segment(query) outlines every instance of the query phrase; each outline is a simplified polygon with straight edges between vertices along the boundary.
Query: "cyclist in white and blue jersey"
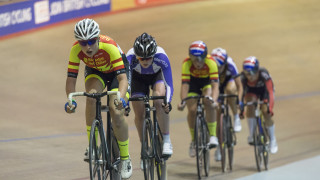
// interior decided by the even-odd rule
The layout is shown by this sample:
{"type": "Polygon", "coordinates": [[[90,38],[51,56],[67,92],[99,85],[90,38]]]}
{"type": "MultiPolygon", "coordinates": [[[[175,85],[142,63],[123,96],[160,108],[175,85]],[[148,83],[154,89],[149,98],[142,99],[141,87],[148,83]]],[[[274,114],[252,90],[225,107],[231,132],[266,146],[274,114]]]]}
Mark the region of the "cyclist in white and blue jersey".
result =
{"type": "MultiPolygon", "coordinates": [[[[243,87],[241,81],[240,75],[238,71],[237,67],[233,60],[228,54],[225,49],[219,47],[212,50],[211,54],[218,66],[219,76],[219,92],[227,94],[238,95],[239,100],[241,100],[243,91],[243,87]]],[[[238,109],[237,102],[235,98],[228,99],[228,103],[231,108],[233,114],[234,120],[234,131],[236,132],[240,132],[242,128],[239,114],[238,109]]],[[[215,159],[218,161],[222,158],[218,147],[215,153],[215,159]]],[[[239,101],[238,101],[240,105],[243,102],[239,101]]],[[[218,116],[220,116],[220,113],[218,113],[218,116]]]]}
{"type": "MultiPolygon", "coordinates": [[[[156,108],[158,122],[162,133],[164,142],[163,145],[163,154],[168,155],[172,155],[172,146],[169,133],[169,113],[172,108],[171,103],[173,92],[173,86],[172,73],[170,64],[169,59],[163,48],[159,47],[153,37],[146,33],[144,33],[135,40],[133,47],[127,53],[127,58],[129,62],[130,66],[131,76],[131,96],[133,97],[149,95],[151,87],[152,91],[152,96],[167,96],[167,105],[164,104],[162,100],[155,100],[154,104],[156,108]]],[[[142,140],[142,128],[145,112],[144,106],[143,102],[133,101],[132,104],[135,116],[134,120],[137,128],[140,140],[142,140]]]]}

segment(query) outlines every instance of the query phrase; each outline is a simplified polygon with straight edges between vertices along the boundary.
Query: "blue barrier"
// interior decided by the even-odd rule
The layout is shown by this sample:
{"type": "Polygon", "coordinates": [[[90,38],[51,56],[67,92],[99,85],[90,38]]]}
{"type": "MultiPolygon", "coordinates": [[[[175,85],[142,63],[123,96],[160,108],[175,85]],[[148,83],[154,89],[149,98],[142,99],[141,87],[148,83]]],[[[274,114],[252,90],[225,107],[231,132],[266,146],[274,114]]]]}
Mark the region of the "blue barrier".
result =
{"type": "Polygon", "coordinates": [[[110,11],[111,4],[109,0],[30,0],[17,3],[0,6],[0,37],[28,30],[34,29],[51,24],[63,21],[70,19],[110,11]]]}

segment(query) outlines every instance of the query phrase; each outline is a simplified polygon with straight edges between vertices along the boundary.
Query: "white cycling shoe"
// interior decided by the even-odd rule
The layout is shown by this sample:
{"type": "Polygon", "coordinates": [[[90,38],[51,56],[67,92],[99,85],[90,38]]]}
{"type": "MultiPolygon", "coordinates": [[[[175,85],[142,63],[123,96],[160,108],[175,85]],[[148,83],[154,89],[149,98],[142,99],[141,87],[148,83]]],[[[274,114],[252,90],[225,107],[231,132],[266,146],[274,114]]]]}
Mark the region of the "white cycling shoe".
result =
{"type": "Polygon", "coordinates": [[[189,149],[189,156],[192,158],[196,156],[195,143],[193,140],[190,144],[189,149]]]}
{"type": "Polygon", "coordinates": [[[215,152],[215,161],[221,161],[221,155],[220,148],[218,147],[215,152]]]}
{"type": "Polygon", "coordinates": [[[208,144],[209,148],[217,147],[219,145],[218,140],[219,139],[215,136],[211,136],[210,139],[209,143],[208,144]]]}
{"type": "Polygon", "coordinates": [[[170,157],[173,153],[173,151],[172,144],[169,142],[164,142],[163,145],[163,149],[162,154],[165,155],[170,155],[170,157]]]}
{"type": "Polygon", "coordinates": [[[236,117],[234,120],[234,131],[236,132],[240,132],[242,130],[241,121],[239,117],[236,117]]]}
{"type": "Polygon", "coordinates": [[[278,146],[276,140],[271,140],[270,143],[270,148],[269,146],[270,150],[270,153],[273,154],[277,153],[278,149],[278,146]]]}
{"type": "Polygon", "coordinates": [[[123,160],[121,160],[121,176],[123,179],[127,179],[131,177],[132,173],[132,165],[130,157],[129,159],[123,160]]]}

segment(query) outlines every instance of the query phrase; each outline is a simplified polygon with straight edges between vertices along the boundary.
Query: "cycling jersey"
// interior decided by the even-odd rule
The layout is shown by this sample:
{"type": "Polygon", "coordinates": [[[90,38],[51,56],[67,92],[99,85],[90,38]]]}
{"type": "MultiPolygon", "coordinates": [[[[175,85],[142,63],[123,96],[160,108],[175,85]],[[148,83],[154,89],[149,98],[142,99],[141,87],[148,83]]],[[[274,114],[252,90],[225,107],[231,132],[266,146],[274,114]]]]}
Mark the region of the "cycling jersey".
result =
{"type": "Polygon", "coordinates": [[[264,68],[259,68],[259,72],[258,70],[259,75],[258,79],[254,82],[249,82],[243,72],[241,74],[241,79],[243,86],[244,91],[243,92],[243,97],[247,94],[252,93],[258,96],[259,99],[260,97],[260,100],[264,100],[267,99],[269,103],[270,112],[271,111],[272,111],[274,104],[274,87],[272,79],[268,71],[264,68]]]}
{"type": "Polygon", "coordinates": [[[201,69],[197,69],[193,64],[190,58],[186,58],[183,63],[182,68],[182,83],[190,83],[191,76],[195,78],[209,78],[210,81],[218,82],[219,75],[218,74],[218,68],[216,63],[210,55],[208,55],[204,60],[205,64],[204,65],[201,69]]]}
{"type": "MultiPolygon", "coordinates": [[[[147,76],[151,76],[157,74],[157,73],[161,73],[161,78],[163,81],[166,87],[166,92],[167,102],[171,102],[174,88],[173,87],[173,83],[171,67],[169,60],[169,59],[163,48],[157,46],[157,51],[153,58],[153,62],[149,67],[145,68],[140,65],[139,61],[136,57],[133,48],[130,49],[127,53],[127,58],[129,62],[131,71],[135,72],[130,74],[132,74],[132,84],[133,86],[138,79],[139,79],[137,75],[138,74],[147,76]]],[[[154,76],[154,78],[159,78],[158,74],[157,76],[154,76]]],[[[145,83],[149,83],[147,82],[145,81],[145,83]]],[[[141,77],[140,80],[142,80],[141,77]]],[[[149,81],[152,82],[154,81],[149,81]]],[[[134,90],[133,88],[132,91],[134,90]]],[[[133,91],[132,94],[134,93],[133,91]]]]}
{"type": "Polygon", "coordinates": [[[71,50],[69,58],[68,71],[68,77],[72,77],[77,78],[79,69],[80,61],[84,61],[85,65],[89,67],[97,70],[104,73],[109,73],[114,72],[117,74],[125,73],[125,67],[122,58],[121,54],[122,52],[120,48],[116,43],[114,40],[109,37],[104,35],[100,35],[99,48],[98,52],[92,57],[89,57],[84,54],[81,50],[81,45],[77,42],[75,42],[71,50]]]}
{"type": "Polygon", "coordinates": [[[239,76],[240,76],[236,65],[231,57],[228,57],[227,60],[227,62],[223,71],[224,72],[219,73],[220,91],[222,93],[223,93],[226,86],[228,82],[233,80],[235,78],[239,76]]]}

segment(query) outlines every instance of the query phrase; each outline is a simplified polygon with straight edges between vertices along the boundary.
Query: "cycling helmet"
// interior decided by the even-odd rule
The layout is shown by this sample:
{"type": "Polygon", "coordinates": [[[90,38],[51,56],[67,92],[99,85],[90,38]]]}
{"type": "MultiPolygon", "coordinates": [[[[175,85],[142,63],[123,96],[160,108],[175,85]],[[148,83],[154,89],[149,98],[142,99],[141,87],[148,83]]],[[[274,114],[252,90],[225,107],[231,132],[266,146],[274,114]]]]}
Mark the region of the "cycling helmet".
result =
{"type": "Polygon", "coordinates": [[[87,40],[92,39],[98,37],[99,37],[100,32],[99,25],[92,19],[88,19],[88,18],[80,21],[75,25],[74,34],[75,34],[75,38],[80,41],[83,40],[87,40]]]}
{"type": "Polygon", "coordinates": [[[250,73],[252,75],[258,72],[259,68],[259,63],[258,59],[254,56],[249,56],[251,57],[247,57],[243,63],[243,70],[250,73]]]}
{"type": "Polygon", "coordinates": [[[195,41],[190,45],[189,50],[189,54],[194,56],[197,57],[199,61],[203,61],[206,58],[207,54],[207,48],[206,44],[202,41],[195,41]]]}
{"type": "Polygon", "coordinates": [[[211,55],[215,60],[218,66],[219,67],[227,63],[228,55],[225,49],[219,47],[214,49],[213,49],[211,53],[211,55]]]}
{"type": "Polygon", "coordinates": [[[153,37],[150,35],[146,33],[143,33],[141,36],[137,37],[134,43],[133,47],[135,55],[142,58],[148,58],[152,57],[156,54],[157,50],[157,44],[153,37]]]}

